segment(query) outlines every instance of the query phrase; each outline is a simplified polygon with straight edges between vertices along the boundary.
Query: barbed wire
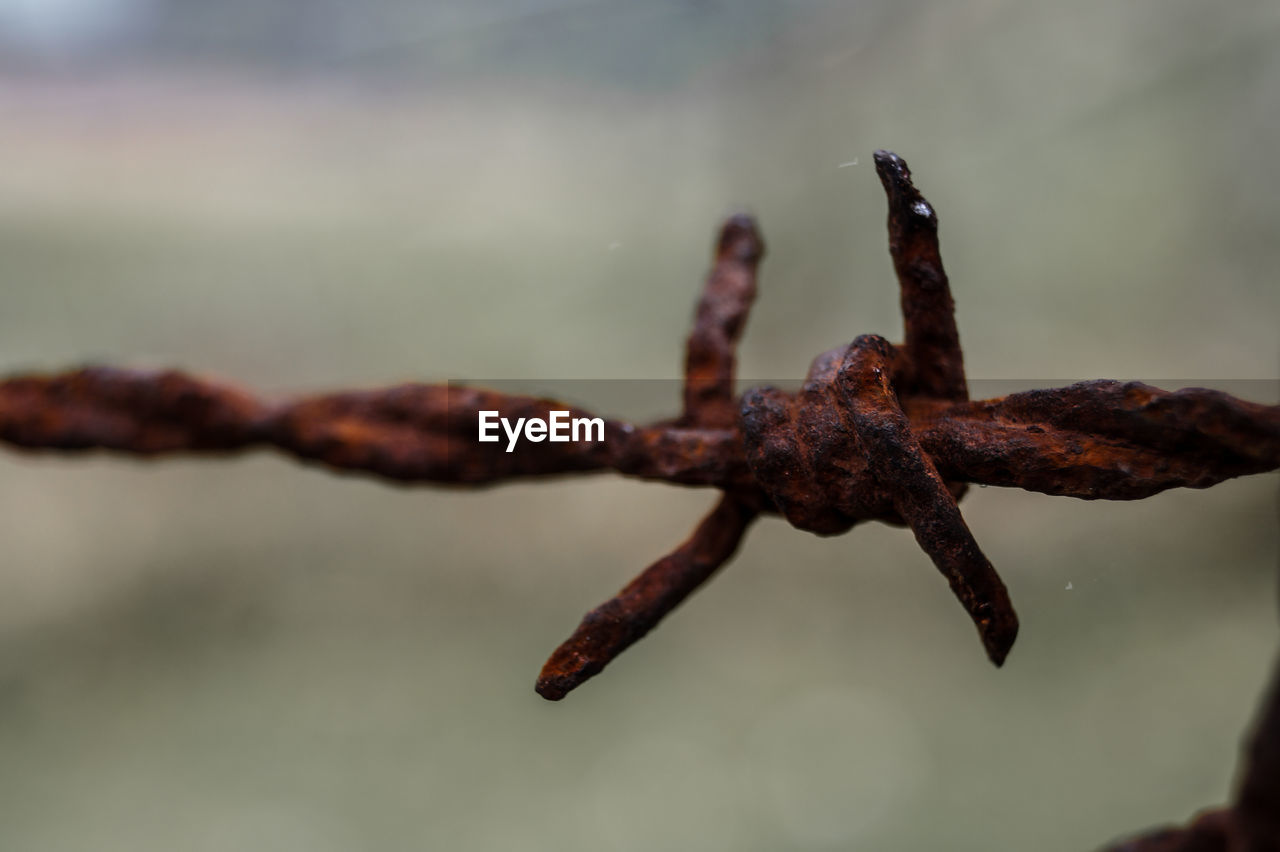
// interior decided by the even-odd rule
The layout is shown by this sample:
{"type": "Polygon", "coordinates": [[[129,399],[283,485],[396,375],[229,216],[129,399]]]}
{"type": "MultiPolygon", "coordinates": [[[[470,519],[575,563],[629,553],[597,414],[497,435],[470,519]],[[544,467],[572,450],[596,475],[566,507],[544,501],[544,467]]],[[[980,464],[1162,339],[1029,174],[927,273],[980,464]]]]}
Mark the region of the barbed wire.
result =
{"type": "MultiPolygon", "coordinates": [[[[1205,488],[1230,478],[1280,469],[1280,406],[1256,404],[1201,387],[1168,392],[1137,382],[1093,381],[979,401],[969,400],[953,300],[938,248],[936,212],[913,185],[907,164],[893,153],[877,151],[875,167],[888,196],[890,249],[900,289],[906,337],[900,346],[870,334],[816,357],[798,393],[765,386],[734,396],[736,350],[754,297],[764,242],[752,218],[735,215],[723,224],[687,344],[683,411],[675,418],[644,426],[602,417],[603,441],[524,442],[511,448],[476,440],[479,412],[496,411],[509,418],[595,417],[564,402],[452,385],[415,384],[273,402],[227,384],[174,371],[147,372],[96,366],[55,375],[23,375],[0,381],[0,440],[22,449],[52,451],[106,450],[143,456],[183,453],[234,453],[268,446],[308,462],[408,483],[479,486],[520,478],[607,471],[653,480],[719,489],[721,497],[687,540],[586,616],[547,661],[535,686],[540,695],[556,701],[596,674],[658,623],[729,560],[756,516],[778,513],[798,529],[829,536],[871,519],[909,527],[975,625],[989,659],[1001,666],[1020,627],[1006,588],[967,527],[957,505],[971,482],[1087,499],[1132,500],[1177,487],[1205,488]]],[[[1277,761],[1280,710],[1271,707],[1255,749],[1264,779],[1242,787],[1241,809],[1259,793],[1280,813],[1277,761]]],[[[1280,838],[1274,819],[1264,825],[1243,810],[1227,810],[1238,836],[1280,838]]],[[[1280,846],[1129,846],[1116,849],[1260,849],[1280,846]]]]}

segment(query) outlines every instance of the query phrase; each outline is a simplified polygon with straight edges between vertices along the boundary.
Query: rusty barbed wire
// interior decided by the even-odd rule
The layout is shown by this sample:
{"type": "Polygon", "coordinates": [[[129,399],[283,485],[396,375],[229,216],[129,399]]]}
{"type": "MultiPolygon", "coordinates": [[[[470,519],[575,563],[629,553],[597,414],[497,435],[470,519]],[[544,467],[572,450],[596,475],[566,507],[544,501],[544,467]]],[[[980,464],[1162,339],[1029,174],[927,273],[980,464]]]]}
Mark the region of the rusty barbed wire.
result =
{"type": "MultiPolygon", "coordinates": [[[[604,441],[522,443],[513,451],[476,441],[478,412],[496,410],[508,417],[593,416],[561,402],[449,385],[409,385],[272,402],[232,386],[174,371],[147,372],[95,366],[56,375],[15,376],[0,382],[0,440],[27,451],[108,450],[148,457],[177,453],[230,453],[270,446],[306,462],[406,482],[479,487],[518,478],[605,471],[722,491],[717,504],[685,542],[588,615],[545,663],[535,689],[555,701],[595,675],[659,622],[730,559],[756,516],[777,512],[797,528],[822,535],[841,533],[868,519],[909,526],[972,619],[990,659],[1000,666],[1017,636],[1018,621],[1004,584],[968,530],[957,504],[971,482],[1087,499],[1136,500],[1173,487],[1207,488],[1225,479],[1280,469],[1280,406],[1259,405],[1204,388],[1168,392],[1136,382],[1097,381],[970,402],[949,285],[938,251],[936,213],[916,189],[903,159],[879,150],[874,162],[889,199],[890,249],[900,286],[906,338],[899,347],[871,334],[816,357],[798,393],[760,387],[734,398],[735,350],[756,292],[756,273],[765,248],[754,221],[742,215],[723,224],[687,346],[683,413],[674,419],[642,426],[604,418],[604,441]]],[[[1251,852],[1280,849],[1280,661],[1248,747],[1234,805],[1200,814],[1187,828],[1154,831],[1110,846],[1107,852],[1251,852]]]]}
{"type": "Polygon", "coordinates": [[[722,226],[687,345],[684,409],[675,419],[642,426],[604,417],[604,441],[522,443],[515,450],[476,441],[478,412],[495,409],[508,417],[593,416],[561,402],[449,385],[408,384],[381,390],[335,393],[287,401],[267,401],[240,389],[175,371],[145,372],[96,366],[56,375],[20,375],[0,382],[0,440],[25,450],[108,450],[145,456],[179,453],[229,453],[270,446],[306,462],[403,481],[479,487],[517,478],[611,470],[639,478],[718,488],[723,496],[685,542],[588,615],[545,664],[535,689],[556,701],[597,673],[658,623],[730,558],[756,516],[779,513],[795,527],[822,535],[841,533],[868,519],[909,526],[973,621],[990,660],[1001,665],[1017,636],[1018,622],[1006,588],[964,522],[957,503],[971,482],[1087,499],[1135,500],[1174,487],[1205,488],[1229,478],[1280,468],[1280,406],[1259,405],[1208,389],[1162,390],[1135,382],[1094,381],[970,402],[951,293],[938,249],[936,213],[915,187],[905,161],[880,150],[874,164],[888,196],[890,249],[901,292],[906,341],[898,346],[871,334],[816,357],[798,393],[760,387],[734,398],[735,353],[754,295],[764,244],[754,220],[736,215],[722,226]]]}

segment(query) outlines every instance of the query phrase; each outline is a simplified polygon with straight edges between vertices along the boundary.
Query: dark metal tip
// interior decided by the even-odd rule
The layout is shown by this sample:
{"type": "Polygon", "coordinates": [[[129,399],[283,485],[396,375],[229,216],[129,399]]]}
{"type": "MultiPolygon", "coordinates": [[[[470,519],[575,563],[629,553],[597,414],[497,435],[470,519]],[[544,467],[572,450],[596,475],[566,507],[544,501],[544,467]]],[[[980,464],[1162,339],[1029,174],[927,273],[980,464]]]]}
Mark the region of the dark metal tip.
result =
{"type": "Polygon", "coordinates": [[[910,170],[906,162],[895,153],[878,149],[874,154],[876,170],[890,202],[891,216],[900,217],[900,221],[903,225],[936,228],[937,221],[936,212],[914,186],[910,170]]]}
{"type": "Polygon", "coordinates": [[[592,654],[590,648],[584,648],[584,643],[589,643],[594,635],[590,627],[594,623],[590,612],[575,633],[555,650],[545,663],[536,682],[535,691],[544,698],[551,701],[558,701],[602,670],[609,659],[601,661],[598,654],[592,654]]]}
{"type": "Polygon", "coordinates": [[[1002,667],[1015,641],[1018,631],[1018,623],[1015,616],[1012,621],[1000,620],[1004,623],[991,623],[980,627],[981,636],[984,647],[991,662],[997,667],[1002,667]]]}
{"type": "Polygon", "coordinates": [[[540,677],[535,686],[535,691],[543,698],[550,701],[561,701],[576,684],[567,687],[560,683],[556,679],[544,678],[540,677]]]}
{"type": "Polygon", "coordinates": [[[905,163],[900,156],[893,152],[885,149],[878,149],[873,152],[873,157],[877,165],[884,166],[895,164],[905,167],[905,163]]]}
{"type": "Polygon", "coordinates": [[[900,156],[893,152],[881,149],[874,152],[873,157],[877,172],[883,182],[888,186],[889,182],[911,185],[911,174],[908,165],[900,156]]]}
{"type": "Polygon", "coordinates": [[[736,213],[725,220],[721,227],[717,242],[717,254],[721,257],[729,256],[741,262],[752,264],[758,263],[765,253],[765,247],[758,224],[752,215],[745,213],[736,213]]]}

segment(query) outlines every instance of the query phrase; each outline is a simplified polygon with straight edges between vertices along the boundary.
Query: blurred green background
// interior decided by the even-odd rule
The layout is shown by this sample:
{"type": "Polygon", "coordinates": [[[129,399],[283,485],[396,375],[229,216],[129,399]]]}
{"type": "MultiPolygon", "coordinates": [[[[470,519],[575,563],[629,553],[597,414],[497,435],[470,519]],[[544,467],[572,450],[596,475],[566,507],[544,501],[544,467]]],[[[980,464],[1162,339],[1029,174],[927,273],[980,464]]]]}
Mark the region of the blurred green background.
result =
{"type": "MultiPolygon", "coordinates": [[[[902,335],[872,149],[902,153],[937,210],[974,394],[1099,377],[1218,387],[1275,403],[1280,365],[1280,6],[1271,2],[654,2],[301,2],[297,0],[0,0],[0,370],[60,369],[87,362],[184,367],[282,393],[419,380],[673,379],[718,219],[743,206],[759,215],[770,250],[740,360],[745,380],[796,380],[816,353],[866,332],[902,335]]],[[[557,705],[531,691],[540,663],[585,612],[684,537],[713,495],[602,476],[465,493],[403,488],[307,469],[267,454],[219,461],[34,456],[0,452],[0,848],[7,850],[472,850],[1083,849],[1226,799],[1240,741],[1276,649],[1277,476],[1263,476],[1131,503],[1097,503],[978,488],[962,504],[972,530],[1011,588],[1024,628],[1006,668],[992,670],[962,612],[908,532],[874,525],[825,541],[762,521],[725,572],[599,678],[557,705]]],[[[671,399],[575,399],[605,413],[641,418],[674,412],[671,399]]]]}

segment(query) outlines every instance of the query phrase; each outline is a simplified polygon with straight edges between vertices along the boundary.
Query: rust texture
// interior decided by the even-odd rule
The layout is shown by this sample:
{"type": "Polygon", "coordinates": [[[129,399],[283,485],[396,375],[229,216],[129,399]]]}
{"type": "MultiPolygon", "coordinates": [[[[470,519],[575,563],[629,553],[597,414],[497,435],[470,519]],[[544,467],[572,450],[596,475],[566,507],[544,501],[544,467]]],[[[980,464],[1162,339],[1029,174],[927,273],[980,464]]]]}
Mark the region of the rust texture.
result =
{"type": "Polygon", "coordinates": [[[915,188],[905,161],[881,150],[874,162],[889,199],[889,241],[900,290],[906,342],[898,346],[871,334],[817,357],[797,393],[765,387],[734,396],[735,351],[754,296],[764,242],[750,217],[734,216],[722,226],[687,346],[684,410],[677,418],[643,426],[606,418],[604,442],[521,442],[514,449],[476,442],[478,411],[497,410],[505,417],[547,417],[552,409],[592,416],[565,403],[450,385],[412,384],[273,402],[230,386],[173,371],[146,372],[97,367],[56,375],[26,375],[0,381],[0,441],[31,450],[108,450],[150,457],[170,453],[228,453],[269,446],[310,463],[402,481],[476,487],[516,478],[612,470],[629,476],[720,489],[721,500],[685,542],[588,615],[548,660],[536,685],[543,697],[560,700],[643,636],[732,556],[754,517],[778,513],[799,529],[829,536],[871,519],[909,527],[974,623],[989,659],[1000,666],[1015,640],[1019,625],[1006,588],[967,527],[957,504],[971,482],[1088,499],[1134,500],[1174,487],[1205,488],[1226,479],[1280,468],[1280,406],[1259,405],[1203,388],[1168,392],[1136,382],[1095,381],[981,401],[969,401],[950,287],[939,256],[936,212],[915,188]]]}

